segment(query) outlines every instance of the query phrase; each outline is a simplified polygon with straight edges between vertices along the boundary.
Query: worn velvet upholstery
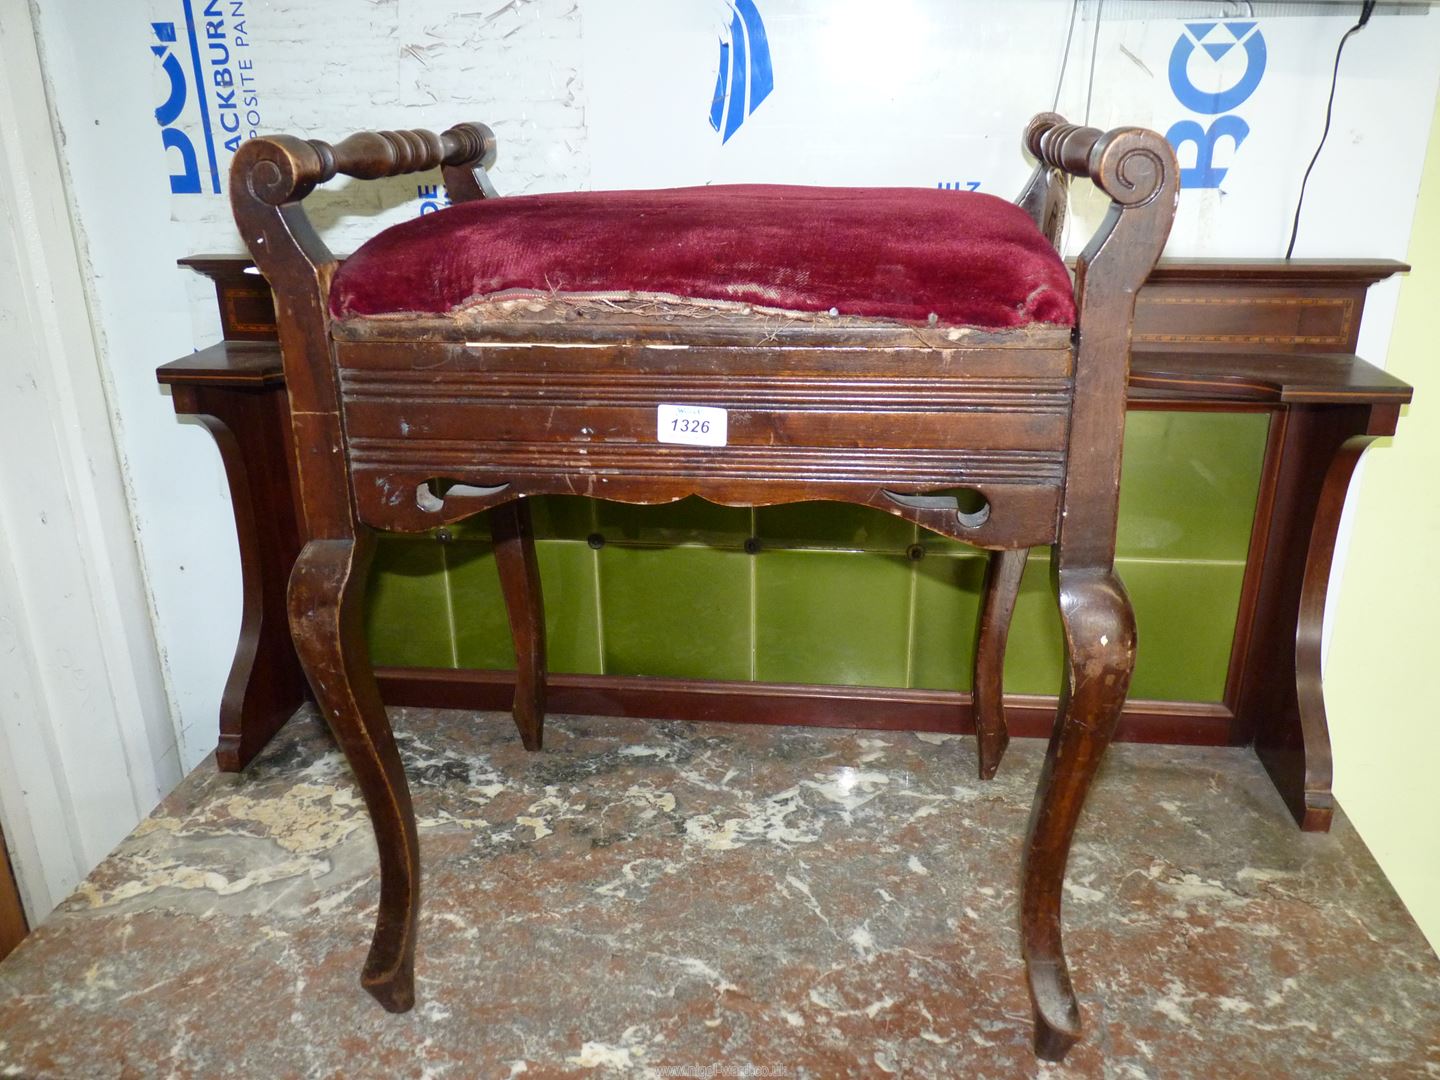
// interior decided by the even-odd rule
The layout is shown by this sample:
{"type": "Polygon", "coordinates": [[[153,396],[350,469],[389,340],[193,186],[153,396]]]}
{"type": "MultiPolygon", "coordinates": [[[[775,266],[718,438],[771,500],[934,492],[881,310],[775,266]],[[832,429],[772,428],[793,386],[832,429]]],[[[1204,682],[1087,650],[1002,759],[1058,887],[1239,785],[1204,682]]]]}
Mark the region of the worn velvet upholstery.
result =
{"type": "Polygon", "coordinates": [[[337,272],[330,295],[331,311],[336,318],[401,313],[445,314],[473,300],[501,293],[634,294],[739,302],[790,310],[862,316],[1001,329],[1036,323],[1074,324],[1076,310],[1070,278],[1060,258],[1024,212],[1009,202],[986,194],[917,188],[833,188],[769,185],[733,185],[654,190],[549,194],[468,202],[394,226],[365,243],[337,272]]]}

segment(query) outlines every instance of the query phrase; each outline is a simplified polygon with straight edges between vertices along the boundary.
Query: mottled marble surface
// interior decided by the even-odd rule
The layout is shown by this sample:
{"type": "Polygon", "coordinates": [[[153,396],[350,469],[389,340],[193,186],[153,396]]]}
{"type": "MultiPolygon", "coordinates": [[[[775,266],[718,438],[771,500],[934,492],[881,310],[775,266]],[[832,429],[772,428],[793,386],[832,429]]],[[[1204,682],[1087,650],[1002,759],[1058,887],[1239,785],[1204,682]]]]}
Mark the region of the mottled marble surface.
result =
{"type": "Polygon", "coordinates": [[[634,1076],[738,1074],[744,1064],[789,1077],[1349,1077],[1440,1076],[1440,966],[1342,814],[1330,836],[1301,835],[1247,750],[1116,746],[1081,825],[1067,889],[1065,920],[1088,1034],[1062,1066],[1037,1065],[1029,1050],[1029,1009],[1019,966],[1015,886],[1023,829],[1044,746],[1026,739],[1012,745],[996,781],[977,781],[972,741],[948,736],[552,717],[543,754],[525,754],[506,717],[405,709],[393,713],[420,812],[425,881],[415,1012],[391,1017],[357,987],[377,896],[372,833],[342,760],[311,713],[296,718],[245,776],[224,776],[202,765],[0,969],[0,1076],[80,1078],[634,1076]]]}

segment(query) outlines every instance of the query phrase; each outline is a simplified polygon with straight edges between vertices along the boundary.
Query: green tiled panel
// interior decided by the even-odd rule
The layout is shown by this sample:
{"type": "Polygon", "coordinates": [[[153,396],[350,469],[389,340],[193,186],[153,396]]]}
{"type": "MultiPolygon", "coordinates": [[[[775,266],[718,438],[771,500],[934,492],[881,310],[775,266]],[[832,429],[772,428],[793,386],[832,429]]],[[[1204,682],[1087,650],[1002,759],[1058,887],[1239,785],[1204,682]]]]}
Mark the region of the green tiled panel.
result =
{"type": "Polygon", "coordinates": [[[431,530],[427,535],[431,539],[446,535],[457,541],[474,541],[487,542],[491,539],[490,516],[488,512],[480,512],[460,521],[431,530]]]}
{"type": "Polygon", "coordinates": [[[451,587],[451,598],[455,631],[455,651],[458,667],[479,669],[507,669],[515,667],[515,657],[493,549],[488,543],[456,542],[446,545],[445,553],[451,587]]]}
{"type": "Polygon", "coordinates": [[[741,548],[750,534],[751,510],[747,507],[728,507],[691,497],[673,503],[648,506],[603,502],[597,503],[598,530],[608,542],[632,543],[661,546],[670,546],[689,543],[701,543],[716,547],[741,548]]]}
{"type": "Polygon", "coordinates": [[[986,564],[985,554],[976,552],[952,557],[927,557],[914,565],[916,590],[914,640],[911,649],[911,686],[916,688],[969,691],[971,684],[980,591],[986,564]]]}
{"type": "MultiPolygon", "coordinates": [[[[591,499],[575,496],[545,496],[528,499],[535,534],[538,539],[584,540],[595,531],[595,505],[591,499]]],[[[458,541],[488,541],[491,537],[489,512],[481,512],[463,520],[431,531],[430,536],[442,530],[458,541]]]]}
{"type": "Polygon", "coordinates": [[[1131,697],[1168,700],[1220,701],[1223,693],[1244,571],[1244,564],[1119,560],[1116,565],[1136,611],[1138,642],[1136,669],[1130,691],[1131,697]]]}
{"type": "Polygon", "coordinates": [[[756,676],[759,681],[887,686],[905,686],[910,608],[910,563],[902,557],[871,553],[788,550],[762,550],[756,559],[756,676]]]}
{"type": "Polygon", "coordinates": [[[1268,413],[1207,413],[1139,410],[1127,414],[1117,551],[1120,557],[1244,560],[1249,541],[1269,423],[1268,413]]]}
{"type": "Polygon", "coordinates": [[[903,552],[915,540],[915,527],[905,520],[869,507],[845,503],[806,502],[756,508],[757,536],[765,547],[837,549],[864,551],[903,552]]]}
{"type": "Polygon", "coordinates": [[[599,553],[600,589],[605,673],[687,678],[745,680],[750,675],[750,559],[745,553],[702,546],[659,548],[607,544],[599,553]]]}
{"type": "MultiPolygon", "coordinates": [[[[1139,645],[1131,697],[1161,700],[1218,701],[1222,698],[1244,570],[1242,563],[1117,560],[1117,568],[1135,607],[1139,645]]],[[[912,685],[922,688],[968,690],[971,684],[975,624],[985,560],[978,557],[931,557],[919,563],[912,685]]],[[[1036,552],[1029,561],[1007,647],[1005,685],[1009,693],[1048,694],[1058,693],[1063,665],[1063,640],[1050,580],[1048,557],[1036,552]]]]}
{"type": "MultiPolygon", "coordinates": [[[[980,594],[986,563],[985,552],[948,552],[930,555],[915,564],[915,633],[911,656],[910,685],[915,688],[969,691],[971,685],[980,594]]],[[[1055,694],[1059,683],[1064,644],[1050,583],[1047,551],[1031,553],[1007,644],[1005,675],[1007,692],[1055,694]]],[[[905,686],[903,680],[886,685],[905,686]]]]}
{"type": "MultiPolygon", "coordinates": [[[[572,673],[596,673],[600,671],[596,610],[594,552],[583,542],[540,540],[537,547],[546,620],[548,666],[550,671],[572,673]]],[[[515,657],[494,555],[488,546],[456,544],[448,555],[455,615],[457,664],[462,668],[506,669],[515,667],[515,657]]]]}
{"type": "Polygon", "coordinates": [[[1032,552],[1028,560],[1007,643],[1004,683],[1007,692],[1021,694],[1054,694],[1058,692],[1063,668],[1064,641],[1050,575],[1049,551],[1045,549],[1032,552]]]}
{"type": "Polygon", "coordinates": [[[599,641],[596,584],[597,553],[581,541],[539,540],[537,547],[545,606],[549,667],[550,671],[579,674],[597,674],[602,672],[599,641]]]}
{"type": "Polygon", "coordinates": [[[537,539],[572,540],[583,540],[595,530],[596,505],[592,500],[578,496],[551,495],[530,499],[533,526],[537,539]]]}
{"type": "MultiPolygon", "coordinates": [[[[380,544],[371,581],[366,627],[376,665],[509,669],[516,663],[492,548],[487,544],[465,540],[445,545],[428,537],[385,537],[380,544]],[[449,597],[446,593],[444,569],[449,568],[449,597]]],[[[549,669],[556,672],[599,673],[600,663],[596,611],[594,553],[585,543],[541,540],[537,544],[546,614],[549,669]]]]}
{"type": "Polygon", "coordinates": [[[394,537],[381,537],[370,578],[366,622],[372,660],[377,666],[452,666],[454,659],[444,563],[444,546],[428,537],[394,537]]]}

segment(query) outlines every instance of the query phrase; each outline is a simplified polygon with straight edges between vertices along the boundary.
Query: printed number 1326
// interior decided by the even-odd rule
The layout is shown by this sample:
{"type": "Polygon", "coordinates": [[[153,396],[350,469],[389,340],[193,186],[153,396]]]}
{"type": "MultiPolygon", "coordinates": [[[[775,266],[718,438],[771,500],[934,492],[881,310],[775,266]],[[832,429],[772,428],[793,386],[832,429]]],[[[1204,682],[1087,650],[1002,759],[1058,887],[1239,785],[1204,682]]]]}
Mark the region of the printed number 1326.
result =
{"type": "Polygon", "coordinates": [[[725,409],[716,407],[661,404],[657,411],[657,440],[662,443],[674,443],[705,446],[726,446],[728,438],[728,414],[725,409]]]}

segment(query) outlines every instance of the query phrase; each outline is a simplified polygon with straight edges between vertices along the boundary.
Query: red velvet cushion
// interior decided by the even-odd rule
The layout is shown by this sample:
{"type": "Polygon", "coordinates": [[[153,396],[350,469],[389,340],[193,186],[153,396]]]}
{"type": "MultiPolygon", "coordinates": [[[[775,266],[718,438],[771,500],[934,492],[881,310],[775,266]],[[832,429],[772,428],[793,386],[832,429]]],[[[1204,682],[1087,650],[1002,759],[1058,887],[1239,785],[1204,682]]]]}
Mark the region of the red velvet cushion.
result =
{"type": "Polygon", "coordinates": [[[1024,212],[1009,202],[986,194],[915,188],[857,189],[767,185],[739,185],[509,197],[465,203],[397,225],[375,236],[345,262],[334,278],[330,301],[334,317],[396,313],[446,313],[472,299],[514,289],[546,293],[638,293],[747,303],[785,309],[919,321],[1002,329],[1036,322],[1074,324],[1075,306],[1070,279],[1060,258],[1024,212]]]}

